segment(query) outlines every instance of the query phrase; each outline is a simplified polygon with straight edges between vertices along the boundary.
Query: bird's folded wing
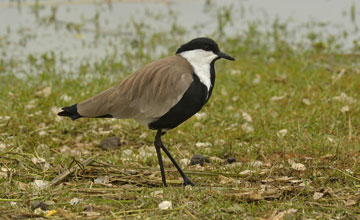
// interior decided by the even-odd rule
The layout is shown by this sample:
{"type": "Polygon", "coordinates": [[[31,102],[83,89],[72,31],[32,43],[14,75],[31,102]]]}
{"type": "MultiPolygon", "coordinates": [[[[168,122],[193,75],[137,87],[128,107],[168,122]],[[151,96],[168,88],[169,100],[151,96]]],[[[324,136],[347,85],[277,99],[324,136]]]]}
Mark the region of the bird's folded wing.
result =
{"type": "Polygon", "coordinates": [[[140,121],[159,118],[167,112],[181,99],[185,92],[189,87],[193,79],[193,69],[191,65],[187,60],[180,56],[176,55],[146,65],[127,77],[117,85],[93,97],[78,104],[78,111],[80,115],[87,117],[98,117],[104,115],[109,114],[117,118],[134,118],[140,121]]]}

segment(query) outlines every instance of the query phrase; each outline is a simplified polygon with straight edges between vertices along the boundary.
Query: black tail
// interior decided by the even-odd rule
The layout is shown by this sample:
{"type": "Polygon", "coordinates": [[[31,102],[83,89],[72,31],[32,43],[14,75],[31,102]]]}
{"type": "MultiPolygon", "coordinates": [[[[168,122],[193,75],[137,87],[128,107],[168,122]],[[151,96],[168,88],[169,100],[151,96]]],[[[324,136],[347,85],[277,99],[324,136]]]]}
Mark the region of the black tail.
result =
{"type": "Polygon", "coordinates": [[[82,117],[77,111],[77,104],[73,104],[75,105],[64,107],[61,109],[64,111],[59,112],[58,115],[60,116],[64,116],[69,117],[73,120],[75,120],[82,117]]]}

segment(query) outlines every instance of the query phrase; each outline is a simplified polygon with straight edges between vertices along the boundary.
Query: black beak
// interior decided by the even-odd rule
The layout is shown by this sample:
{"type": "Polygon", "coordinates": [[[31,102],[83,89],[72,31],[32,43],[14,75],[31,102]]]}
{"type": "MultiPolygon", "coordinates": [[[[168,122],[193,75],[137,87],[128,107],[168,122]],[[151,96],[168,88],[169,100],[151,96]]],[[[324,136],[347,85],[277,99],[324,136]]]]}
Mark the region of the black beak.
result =
{"type": "Polygon", "coordinates": [[[235,59],[229,55],[226,54],[222,52],[218,52],[217,54],[219,58],[222,58],[234,61],[235,59]]]}

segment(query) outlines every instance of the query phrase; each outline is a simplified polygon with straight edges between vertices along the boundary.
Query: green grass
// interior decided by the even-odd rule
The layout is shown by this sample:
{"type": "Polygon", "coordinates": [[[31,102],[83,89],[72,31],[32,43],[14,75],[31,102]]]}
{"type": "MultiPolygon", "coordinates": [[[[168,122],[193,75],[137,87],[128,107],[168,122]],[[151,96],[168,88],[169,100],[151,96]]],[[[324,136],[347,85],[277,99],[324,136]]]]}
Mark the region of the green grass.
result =
{"type": "MultiPolygon", "coordinates": [[[[140,59],[130,64],[109,56],[95,63],[89,63],[65,73],[59,72],[56,68],[57,54],[29,57],[27,61],[5,60],[0,61],[0,142],[6,147],[0,150],[0,215],[8,219],[44,216],[50,210],[58,211],[49,218],[58,219],[92,218],[91,214],[104,219],[116,218],[121,219],[228,219],[232,218],[243,219],[360,219],[360,169],[359,165],[360,141],[360,78],[359,55],[338,49],[318,49],[316,45],[305,47],[292,47],[290,41],[279,41],[269,46],[269,37],[250,30],[247,34],[226,38],[219,44],[222,49],[236,58],[236,62],[218,61],[216,65],[217,76],[215,89],[209,102],[201,111],[204,117],[193,117],[164,136],[164,143],[178,161],[196,154],[219,158],[225,161],[213,161],[203,167],[189,165],[184,169],[197,185],[191,188],[181,186],[182,180],[169,160],[165,160],[167,178],[170,186],[163,189],[156,155],[152,146],[155,133],[129,120],[93,119],[82,119],[75,121],[56,118],[54,107],[60,107],[76,103],[94,95],[115,84],[137,67],[155,58],[143,51],[139,54],[124,53],[127,60],[135,59],[139,55],[140,59]],[[37,190],[30,184],[36,180],[50,181],[69,167],[74,158],[79,162],[95,155],[95,162],[71,174],[59,184],[44,190],[37,190]],[[121,150],[105,151],[98,146],[102,140],[112,136],[120,137],[122,141],[121,150]],[[29,65],[35,70],[35,74],[27,73],[22,79],[12,72],[21,65],[29,65]],[[44,212],[31,208],[36,201],[51,202],[44,212]],[[157,205],[165,200],[172,201],[172,210],[160,210],[157,205]],[[100,176],[110,176],[110,184],[94,184],[94,180],[100,176]],[[234,156],[240,164],[236,166],[226,165],[226,156],[234,156]],[[300,163],[306,166],[306,171],[298,171],[292,168],[292,163],[300,163]],[[197,142],[208,142],[212,146],[196,147],[197,142]],[[250,166],[253,161],[261,161],[263,166],[257,167],[250,166]],[[129,157],[122,153],[129,148],[134,153],[129,157]],[[245,123],[253,128],[253,132],[244,131],[245,123]],[[75,206],[69,203],[74,197],[80,200],[75,206]],[[34,158],[42,158],[47,162],[33,163],[34,158]],[[251,116],[252,122],[245,121],[244,112],[251,116]],[[47,96],[40,92],[51,87],[51,92],[47,96]],[[324,193],[320,199],[314,198],[314,193],[324,193]],[[162,196],[154,196],[154,192],[163,190],[162,196]],[[278,132],[284,129],[288,132],[284,136],[278,132]],[[145,150],[148,156],[138,156],[145,150]],[[63,95],[70,96],[71,100],[63,99],[63,95]]],[[[161,42],[170,48],[168,54],[172,54],[175,46],[181,42],[171,42],[172,36],[154,36],[142,39],[149,48],[161,42]]]]}

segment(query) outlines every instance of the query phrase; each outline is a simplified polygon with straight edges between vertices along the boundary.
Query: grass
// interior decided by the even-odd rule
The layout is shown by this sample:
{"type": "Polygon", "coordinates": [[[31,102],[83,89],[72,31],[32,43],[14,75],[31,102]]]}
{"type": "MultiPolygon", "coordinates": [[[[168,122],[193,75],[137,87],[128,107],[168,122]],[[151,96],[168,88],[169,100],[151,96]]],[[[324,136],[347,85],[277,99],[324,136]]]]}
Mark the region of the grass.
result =
{"type": "Polygon", "coordinates": [[[359,165],[360,127],[360,77],[359,54],[332,47],[319,48],[319,42],[308,46],[293,46],[290,40],[282,39],[270,40],[268,35],[260,33],[250,26],[248,31],[235,37],[227,37],[219,44],[222,49],[236,58],[236,62],[218,61],[216,65],[217,74],[215,90],[209,102],[201,111],[201,115],[192,118],[164,136],[164,142],[178,161],[185,158],[190,159],[195,153],[211,157],[211,163],[200,166],[184,166],[185,171],[197,185],[191,188],[181,186],[181,178],[169,160],[165,159],[166,173],[170,187],[163,188],[153,143],[154,133],[130,120],[94,119],[81,119],[74,122],[56,117],[57,108],[79,102],[115,84],[137,67],[154,59],[173,53],[175,47],[183,41],[173,42],[171,34],[145,36],[119,59],[108,56],[100,60],[87,63],[63,73],[58,70],[59,63],[65,66],[69,60],[58,61],[59,55],[54,52],[40,56],[32,55],[25,60],[13,60],[1,59],[0,66],[0,145],[0,211],[2,218],[37,218],[47,215],[49,210],[57,210],[48,218],[59,219],[163,219],[228,219],[232,218],[243,219],[360,219],[360,169],[359,165]],[[58,184],[47,189],[38,189],[32,185],[35,180],[50,181],[70,166],[78,166],[72,161],[83,161],[91,157],[95,160],[92,164],[78,169],[58,184]],[[121,137],[122,146],[119,150],[105,151],[99,147],[100,141],[113,136],[121,137]],[[147,44],[151,48],[161,43],[169,48],[169,52],[156,56],[143,49],[133,55],[129,52],[147,44]],[[21,78],[14,72],[23,65],[30,67],[35,73],[28,72],[21,78]],[[162,211],[157,207],[164,200],[172,201],[172,209],[162,211]],[[234,156],[238,163],[230,165],[225,162],[228,156],[234,156]],[[109,182],[96,184],[95,179],[109,176],[109,182]],[[295,164],[301,164],[307,169],[299,171],[295,164]],[[42,210],[36,207],[43,203],[49,204],[42,210]],[[197,147],[200,142],[210,146],[197,147]],[[74,198],[78,199],[77,204],[71,204],[74,198]]]}

